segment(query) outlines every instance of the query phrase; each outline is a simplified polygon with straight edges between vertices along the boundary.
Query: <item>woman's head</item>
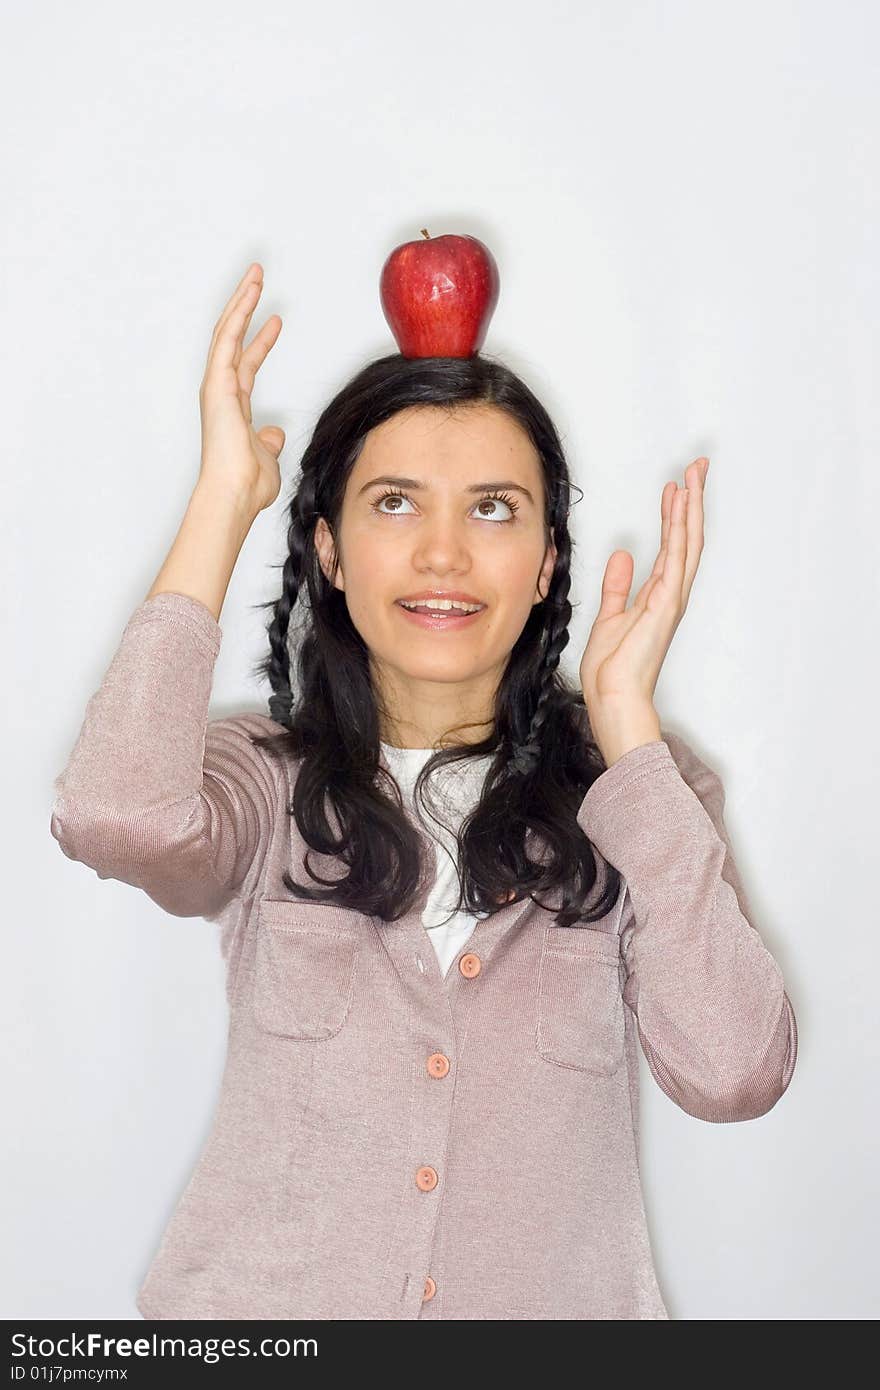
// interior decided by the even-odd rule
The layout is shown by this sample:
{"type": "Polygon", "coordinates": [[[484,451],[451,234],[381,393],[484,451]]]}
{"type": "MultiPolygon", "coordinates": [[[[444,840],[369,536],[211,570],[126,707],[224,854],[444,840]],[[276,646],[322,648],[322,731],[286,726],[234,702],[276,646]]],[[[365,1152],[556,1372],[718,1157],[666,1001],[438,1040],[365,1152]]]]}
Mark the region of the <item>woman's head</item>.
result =
{"type": "Polygon", "coordinates": [[[402,814],[394,780],[380,765],[380,739],[412,747],[438,747],[419,776],[417,795],[435,768],[469,757],[494,754],[479,807],[462,824],[463,896],[471,909],[487,910],[513,893],[550,888],[570,878],[595,881],[595,862],[575,817],[580,801],[605,764],[587,732],[580,690],[566,685],[557,668],[568,639],[571,540],[568,529],[571,483],[559,436],[548,414],[529,388],[510,369],[486,357],[409,359],[396,354],[371,362],[323,410],[304,454],[290,512],[282,589],[268,627],[270,653],[256,668],[273,686],[269,712],[288,732],[255,741],[271,751],[301,759],[292,809],[305,840],[322,853],[340,853],[350,866],[349,877],[327,892],[284,881],[298,896],[356,906],[390,920],[405,911],[422,883],[416,830],[402,814]],[[486,606],[474,617],[449,631],[430,630],[409,616],[397,600],[435,590],[467,593],[486,606]],[[524,856],[529,829],[546,838],[551,869],[524,856]],[[323,805],[328,795],[342,824],[342,836],[331,834],[323,805]],[[569,844],[567,874],[558,854],[560,834],[569,844]],[[291,650],[297,651],[298,692],[292,693],[291,650]],[[568,788],[568,821],[559,814],[568,788]]]}
{"type": "Polygon", "coordinates": [[[487,735],[494,725],[494,697],[511,653],[535,605],[545,602],[557,557],[548,520],[549,481],[541,457],[523,426],[507,411],[484,400],[452,406],[425,404],[407,406],[369,431],[347,478],[342,503],[330,521],[322,515],[316,523],[315,542],[324,575],[344,596],[347,611],[368,652],[383,733],[391,743],[430,747],[463,722],[487,735]],[[399,603],[427,591],[458,594],[484,605],[474,616],[443,628],[428,628],[399,603]]]}

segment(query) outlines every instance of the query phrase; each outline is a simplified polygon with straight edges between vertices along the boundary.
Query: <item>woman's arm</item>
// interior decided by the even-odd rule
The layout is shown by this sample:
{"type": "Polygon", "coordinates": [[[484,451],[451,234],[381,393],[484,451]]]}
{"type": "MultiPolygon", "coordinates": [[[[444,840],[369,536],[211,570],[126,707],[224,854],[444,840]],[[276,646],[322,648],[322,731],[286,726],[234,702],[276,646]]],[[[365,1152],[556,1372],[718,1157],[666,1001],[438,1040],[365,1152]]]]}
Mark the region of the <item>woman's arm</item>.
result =
{"type": "Polygon", "coordinates": [[[797,1055],[797,1024],[780,967],[759,934],[742,883],[723,818],[725,795],[721,780],[680,736],[663,731],[661,740],[631,749],[588,788],[577,820],[604,858],[622,872],[627,886],[620,936],[627,977],[622,996],[637,1018],[640,1041],[651,1072],[663,1091],[685,1112],[707,1121],[726,1122],[755,1118],[769,1111],[791,1082],[797,1055]]]}
{"type": "Polygon", "coordinates": [[[169,591],[151,595],[132,614],[101,685],[88,701],[81,730],[66,767],[56,779],[50,831],[67,857],[90,866],[100,878],[114,878],[140,888],[172,915],[215,918],[233,898],[249,896],[259,878],[273,831],[276,809],[283,796],[280,770],[250,742],[249,734],[281,733],[281,727],[264,715],[246,714],[208,722],[208,711],[214,668],[223,633],[210,609],[195,597],[169,591]]]}
{"type": "Polygon", "coordinates": [[[262,267],[251,265],[215,326],[200,394],[203,440],[200,474],[173,545],[147,597],[131,617],[100,687],[89,700],[80,734],[65,770],[56,778],[50,830],[68,857],[89,864],[102,878],[113,877],[139,887],[173,915],[215,917],[235,896],[245,896],[258,879],[270,840],[282,773],[250,742],[249,735],[282,731],[267,715],[247,715],[207,722],[213,672],[222,637],[218,621],[234,565],[255,516],[275,499],[281,486],[278,456],[285,434],[273,425],[255,433],[251,422],[250,393],[257,370],[277,337],[281,322],[274,315],[245,350],[242,340],[262,288],[262,267]]]}

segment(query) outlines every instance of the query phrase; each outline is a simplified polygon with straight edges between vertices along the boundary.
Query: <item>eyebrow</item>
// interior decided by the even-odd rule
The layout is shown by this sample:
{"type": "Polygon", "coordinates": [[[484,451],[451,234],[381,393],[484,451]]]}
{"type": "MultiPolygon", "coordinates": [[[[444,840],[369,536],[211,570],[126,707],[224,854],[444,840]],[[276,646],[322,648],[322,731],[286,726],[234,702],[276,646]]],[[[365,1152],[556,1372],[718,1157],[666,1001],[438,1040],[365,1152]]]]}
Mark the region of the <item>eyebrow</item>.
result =
{"type": "MultiPolygon", "coordinates": [[[[398,477],[387,475],[383,475],[370,480],[359,489],[358,497],[368,489],[378,484],[392,485],[418,491],[424,491],[429,490],[427,484],[421,480],[405,477],[398,477]]],[[[491,481],[472,484],[463,489],[468,493],[476,493],[485,491],[506,489],[521,492],[534,506],[534,500],[530,491],[520,483],[513,481],[491,481]]]]}

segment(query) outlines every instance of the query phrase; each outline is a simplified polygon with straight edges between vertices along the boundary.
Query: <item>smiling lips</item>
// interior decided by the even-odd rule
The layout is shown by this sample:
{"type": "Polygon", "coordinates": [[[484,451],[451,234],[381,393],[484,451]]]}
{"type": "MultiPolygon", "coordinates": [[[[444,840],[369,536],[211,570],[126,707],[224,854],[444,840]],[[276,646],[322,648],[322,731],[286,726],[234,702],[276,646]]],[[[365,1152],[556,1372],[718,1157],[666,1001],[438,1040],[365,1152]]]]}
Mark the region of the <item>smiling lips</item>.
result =
{"type": "Polygon", "coordinates": [[[453,610],[467,612],[485,608],[485,604],[467,591],[432,589],[428,588],[399,598],[396,602],[402,606],[437,612],[449,612],[453,610]]]}
{"type": "Polygon", "coordinates": [[[409,621],[426,629],[454,631],[470,624],[487,608],[484,604],[475,606],[456,601],[423,600],[417,603],[397,599],[396,604],[406,616],[409,621]]]}
{"type": "Polygon", "coordinates": [[[480,611],[485,605],[479,603],[455,599],[425,598],[410,600],[397,600],[399,605],[411,611],[416,611],[434,613],[462,613],[466,614],[480,611]]]}

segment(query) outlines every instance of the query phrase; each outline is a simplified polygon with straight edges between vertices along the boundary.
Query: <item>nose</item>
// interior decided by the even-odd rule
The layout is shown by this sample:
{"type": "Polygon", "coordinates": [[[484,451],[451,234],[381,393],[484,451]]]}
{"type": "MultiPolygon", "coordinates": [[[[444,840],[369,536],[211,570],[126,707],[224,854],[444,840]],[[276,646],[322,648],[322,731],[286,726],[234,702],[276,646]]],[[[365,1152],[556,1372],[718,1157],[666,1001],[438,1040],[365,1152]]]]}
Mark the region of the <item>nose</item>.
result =
{"type": "Polygon", "coordinates": [[[461,522],[457,517],[437,515],[420,526],[413,561],[418,570],[428,569],[441,576],[452,572],[463,574],[471,567],[471,558],[469,544],[461,522]]]}

